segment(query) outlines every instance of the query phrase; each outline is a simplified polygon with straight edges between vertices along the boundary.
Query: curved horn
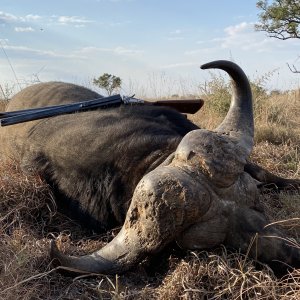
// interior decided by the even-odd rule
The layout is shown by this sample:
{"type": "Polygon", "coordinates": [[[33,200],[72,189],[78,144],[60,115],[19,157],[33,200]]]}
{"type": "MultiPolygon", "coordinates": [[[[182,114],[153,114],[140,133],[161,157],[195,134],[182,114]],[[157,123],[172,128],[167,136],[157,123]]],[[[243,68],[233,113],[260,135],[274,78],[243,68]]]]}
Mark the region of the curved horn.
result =
{"type": "Polygon", "coordinates": [[[89,255],[78,257],[64,255],[58,249],[54,241],[51,244],[50,256],[68,271],[79,273],[95,273],[112,274],[124,272],[139,262],[147,255],[157,253],[170,242],[175,239],[176,235],[183,230],[193,222],[203,210],[208,209],[210,201],[210,197],[205,197],[204,202],[199,206],[199,199],[204,192],[199,190],[199,183],[197,179],[187,176],[185,172],[179,169],[164,167],[158,167],[143,177],[136,188],[123,227],[117,236],[103,248],[89,255]]]}
{"type": "Polygon", "coordinates": [[[222,60],[218,60],[202,65],[200,69],[209,69],[214,68],[221,69],[227,72],[232,79],[233,91],[230,108],[224,120],[216,129],[217,132],[222,132],[227,133],[237,139],[239,144],[245,149],[248,156],[253,148],[254,126],[252,100],[252,95],[250,85],[246,75],[238,65],[230,61],[222,60]]]}
{"type": "Polygon", "coordinates": [[[68,271],[76,273],[97,273],[110,274],[121,273],[127,270],[141,259],[141,253],[136,252],[137,248],[132,240],[132,236],[129,238],[126,234],[124,227],[123,227],[117,236],[103,248],[89,255],[78,257],[64,255],[57,247],[55,241],[51,241],[50,248],[50,257],[61,266],[68,271]]]}

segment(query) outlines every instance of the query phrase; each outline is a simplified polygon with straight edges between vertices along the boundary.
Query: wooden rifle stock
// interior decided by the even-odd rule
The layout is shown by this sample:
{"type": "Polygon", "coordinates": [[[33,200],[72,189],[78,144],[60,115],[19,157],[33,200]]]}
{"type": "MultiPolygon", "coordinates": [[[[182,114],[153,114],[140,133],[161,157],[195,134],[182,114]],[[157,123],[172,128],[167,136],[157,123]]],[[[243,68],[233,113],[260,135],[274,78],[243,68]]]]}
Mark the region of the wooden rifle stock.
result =
{"type": "Polygon", "coordinates": [[[145,101],[146,104],[150,104],[156,106],[164,106],[172,108],[182,113],[194,114],[200,110],[204,103],[205,102],[201,99],[189,99],[185,100],[160,100],[153,102],[147,102],[145,101]]]}
{"type": "Polygon", "coordinates": [[[105,108],[113,106],[118,106],[122,104],[129,105],[145,105],[164,106],[172,108],[182,113],[188,113],[193,114],[200,110],[204,103],[203,99],[183,100],[160,100],[151,102],[149,101],[145,101],[133,98],[127,98],[126,102],[120,95],[114,95],[112,96],[84,101],[76,103],[67,104],[36,108],[7,112],[0,112],[0,120],[1,126],[6,126],[26,122],[50,117],[77,112],[97,109],[100,108],[105,108]]]}

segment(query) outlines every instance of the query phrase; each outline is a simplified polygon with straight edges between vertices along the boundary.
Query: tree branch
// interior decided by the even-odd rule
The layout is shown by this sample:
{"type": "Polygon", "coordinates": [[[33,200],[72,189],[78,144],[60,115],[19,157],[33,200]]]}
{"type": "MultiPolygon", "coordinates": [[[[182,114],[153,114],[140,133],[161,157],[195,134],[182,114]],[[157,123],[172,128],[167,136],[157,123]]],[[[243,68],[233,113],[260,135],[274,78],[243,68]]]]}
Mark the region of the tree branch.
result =
{"type": "Polygon", "coordinates": [[[292,73],[296,73],[299,74],[300,73],[300,69],[299,71],[295,66],[295,65],[290,66],[288,62],[287,65],[288,67],[292,73]]]}

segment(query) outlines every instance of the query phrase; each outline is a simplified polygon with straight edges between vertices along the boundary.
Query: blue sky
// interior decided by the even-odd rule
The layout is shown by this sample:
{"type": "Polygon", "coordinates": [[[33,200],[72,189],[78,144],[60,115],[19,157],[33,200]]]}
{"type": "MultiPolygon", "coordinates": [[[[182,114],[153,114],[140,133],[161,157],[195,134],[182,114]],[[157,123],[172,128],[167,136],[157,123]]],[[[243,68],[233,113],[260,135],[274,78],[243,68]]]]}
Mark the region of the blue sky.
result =
{"type": "Polygon", "coordinates": [[[179,93],[184,89],[208,79],[208,72],[200,71],[199,66],[203,63],[218,59],[231,59],[239,64],[250,78],[255,78],[271,71],[276,70],[268,84],[270,89],[284,89],[299,87],[300,76],[292,73],[288,70],[286,62],[300,64],[299,40],[282,41],[269,38],[263,33],[254,31],[254,24],[258,20],[255,0],[239,1],[162,0],[54,0],[50,1],[16,0],[1,0],[0,15],[0,85],[15,84],[17,80],[21,85],[32,81],[37,78],[42,81],[56,80],[73,82],[89,86],[92,78],[97,77],[106,71],[121,77],[124,82],[124,93],[134,92],[147,95],[154,85],[165,85],[156,88],[168,93],[179,93]],[[178,82],[186,86],[179,91],[178,82]]]}

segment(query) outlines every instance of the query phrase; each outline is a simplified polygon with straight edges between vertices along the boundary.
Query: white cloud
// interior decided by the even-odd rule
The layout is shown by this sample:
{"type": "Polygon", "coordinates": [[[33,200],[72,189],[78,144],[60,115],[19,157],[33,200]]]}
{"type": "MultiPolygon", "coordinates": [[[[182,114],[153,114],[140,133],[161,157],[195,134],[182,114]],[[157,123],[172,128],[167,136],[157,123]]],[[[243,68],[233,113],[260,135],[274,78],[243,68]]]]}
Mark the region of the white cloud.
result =
{"type": "Polygon", "coordinates": [[[79,25],[83,26],[89,23],[91,23],[95,21],[84,19],[86,18],[75,16],[59,16],[57,20],[59,24],[66,25],[70,24],[75,25],[79,25]]]}
{"type": "Polygon", "coordinates": [[[110,2],[114,3],[123,2],[133,2],[137,0],[96,0],[96,2],[110,2]]]}
{"type": "Polygon", "coordinates": [[[183,37],[175,36],[173,37],[169,37],[168,40],[170,41],[183,40],[184,38],[183,37]]]}
{"type": "Polygon", "coordinates": [[[33,32],[36,30],[31,27],[16,27],[13,29],[17,32],[33,32]]]}
{"type": "Polygon", "coordinates": [[[108,48],[102,48],[91,46],[87,46],[89,47],[85,47],[78,51],[78,53],[86,54],[90,54],[96,52],[109,52],[112,50],[108,48]]]}
{"type": "Polygon", "coordinates": [[[170,34],[175,35],[181,34],[182,32],[182,30],[178,29],[175,30],[171,32],[170,33],[170,34]]]}
{"type": "Polygon", "coordinates": [[[36,21],[42,19],[42,17],[38,15],[35,15],[29,14],[25,16],[25,19],[29,21],[36,21]]]}
{"type": "Polygon", "coordinates": [[[5,48],[4,49],[13,51],[18,53],[18,55],[21,55],[26,53],[34,56],[34,57],[38,56],[42,56],[54,58],[85,58],[85,57],[81,55],[81,56],[74,52],[68,53],[69,54],[62,53],[55,51],[42,50],[29,47],[25,46],[21,46],[9,45],[7,44],[3,46],[5,48]]]}
{"type": "Polygon", "coordinates": [[[132,49],[128,49],[120,46],[113,48],[113,52],[119,55],[135,55],[143,53],[143,51],[142,50],[132,49]]]}
{"type": "Polygon", "coordinates": [[[170,32],[168,37],[167,38],[168,41],[173,41],[182,40],[185,38],[182,36],[183,32],[181,29],[175,29],[175,30],[170,32]]]}
{"type": "Polygon", "coordinates": [[[219,50],[218,49],[216,46],[212,46],[210,47],[202,47],[198,49],[188,50],[187,49],[184,53],[184,55],[195,55],[199,56],[200,55],[204,55],[204,54],[206,55],[210,53],[213,53],[219,50]]]}
{"type": "Polygon", "coordinates": [[[125,21],[121,22],[111,22],[107,23],[107,24],[103,23],[101,23],[110,27],[118,27],[130,24],[133,22],[131,21],[125,21]]]}
{"type": "Polygon", "coordinates": [[[3,12],[4,11],[0,11],[0,22],[7,23],[14,22],[20,20],[20,18],[12,14],[3,12]]]}
{"type": "Polygon", "coordinates": [[[225,36],[221,38],[214,39],[215,42],[219,42],[221,47],[225,49],[233,49],[245,51],[253,51],[257,53],[266,52],[271,52],[281,47],[281,44],[275,39],[271,39],[264,34],[265,33],[255,31],[254,26],[255,23],[242,22],[242,23],[227,27],[224,30],[225,36]]]}
{"type": "Polygon", "coordinates": [[[116,55],[127,56],[140,55],[144,53],[144,51],[142,50],[131,48],[126,48],[122,46],[118,46],[114,48],[108,48],[90,47],[85,47],[80,50],[79,53],[84,54],[90,54],[100,52],[106,52],[111,53],[116,55]]]}
{"type": "Polygon", "coordinates": [[[19,16],[4,12],[0,10],[0,24],[4,25],[9,24],[14,26],[14,30],[18,32],[25,31],[34,31],[28,28],[32,26],[23,26],[25,25],[35,23],[45,22],[54,24],[55,23],[61,25],[72,25],[76,27],[83,27],[90,23],[93,23],[94,21],[86,19],[87,18],[76,16],[59,16],[55,15],[49,16],[42,16],[34,14],[28,14],[24,16],[19,16]],[[24,30],[21,29],[24,28],[24,30]]]}
{"type": "Polygon", "coordinates": [[[182,67],[195,66],[195,62],[186,62],[182,63],[177,63],[165,65],[161,66],[161,68],[166,69],[175,68],[182,67]]]}
{"type": "Polygon", "coordinates": [[[243,22],[242,23],[232,26],[226,27],[224,30],[225,33],[229,36],[233,36],[233,37],[246,30],[246,32],[250,25],[251,26],[253,30],[253,23],[249,23],[243,22]]]}
{"type": "Polygon", "coordinates": [[[215,39],[216,42],[220,42],[222,48],[239,48],[243,50],[247,50],[251,48],[254,50],[260,51],[262,50],[261,46],[265,39],[262,40],[260,35],[254,31],[254,23],[249,23],[243,22],[241,23],[227,27],[224,30],[225,36],[221,38],[215,39]]]}
{"type": "Polygon", "coordinates": [[[0,12],[0,22],[7,23],[20,23],[36,21],[41,19],[42,17],[38,15],[29,14],[25,16],[18,16],[8,13],[1,11],[0,12]]]}
{"type": "MultiPolygon", "coordinates": [[[[254,30],[254,23],[241,22],[237,24],[224,28],[223,32],[223,36],[216,37],[208,40],[200,40],[195,43],[201,45],[205,45],[208,49],[210,46],[212,50],[214,48],[229,49],[233,49],[239,51],[253,51],[257,53],[272,51],[273,47],[279,48],[280,44],[266,36],[262,32],[258,32],[254,30]]],[[[198,49],[192,49],[185,52],[186,55],[191,55],[198,54],[204,51],[202,47],[198,49]]]]}

